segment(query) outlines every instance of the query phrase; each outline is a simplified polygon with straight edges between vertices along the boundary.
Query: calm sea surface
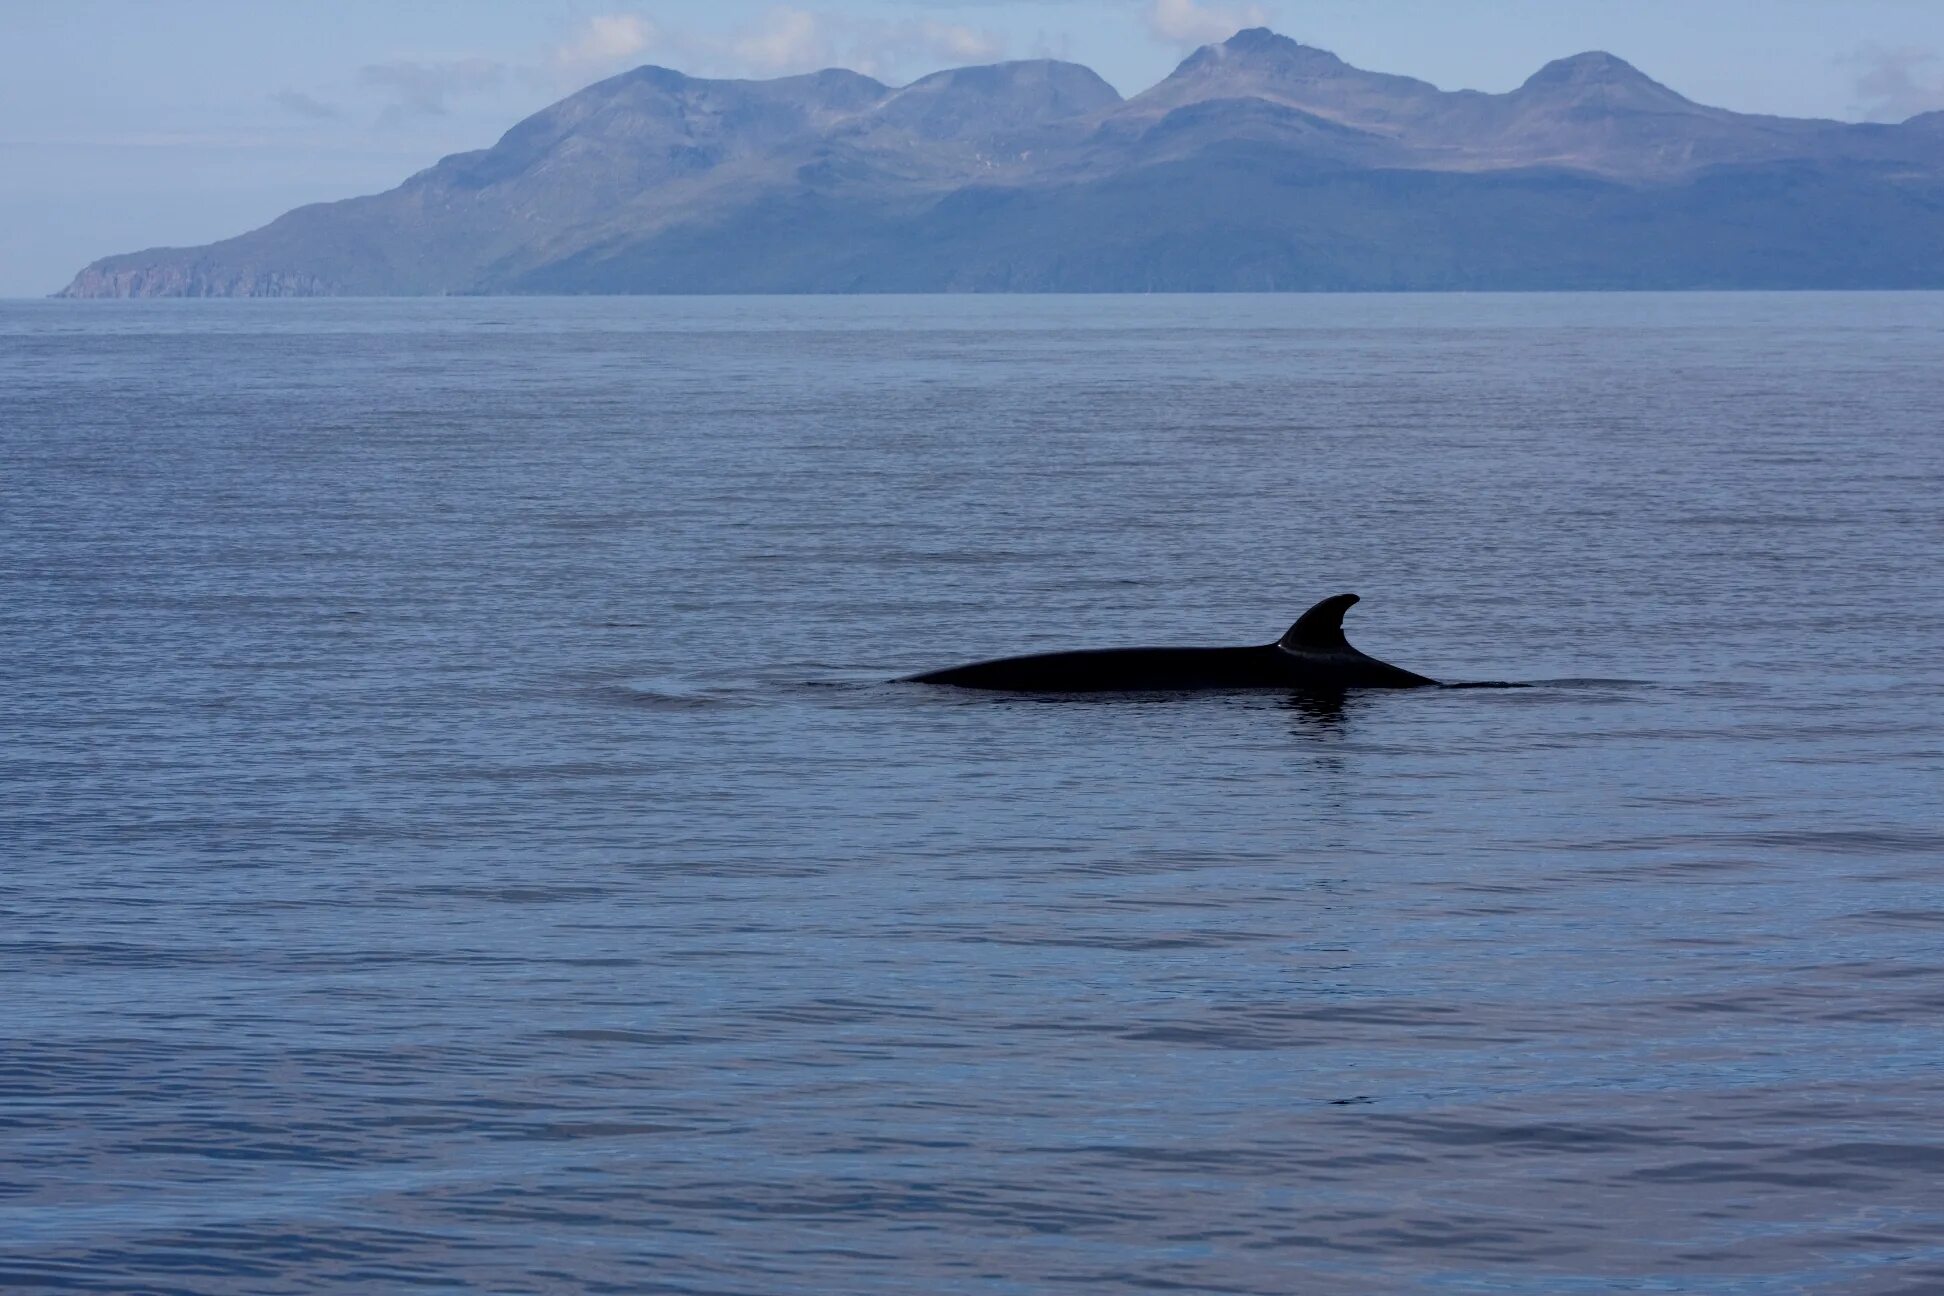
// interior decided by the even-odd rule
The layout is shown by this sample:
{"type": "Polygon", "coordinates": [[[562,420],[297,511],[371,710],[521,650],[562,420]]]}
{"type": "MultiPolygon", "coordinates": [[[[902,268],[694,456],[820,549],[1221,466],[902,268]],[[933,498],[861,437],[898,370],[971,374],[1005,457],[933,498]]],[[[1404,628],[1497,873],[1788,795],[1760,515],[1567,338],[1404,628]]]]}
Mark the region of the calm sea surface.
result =
{"type": "Polygon", "coordinates": [[[1939,1293],[1944,1274],[1944,295],[855,299],[0,304],[0,1287],[20,1291],[826,1294],[1211,1293],[1939,1293]],[[1015,700],[885,681],[976,657],[1064,646],[1269,642],[1316,598],[1347,589],[1358,646],[1438,679],[1537,682],[1530,688],[1362,695],[1338,707],[1267,695],[1015,700]]]}

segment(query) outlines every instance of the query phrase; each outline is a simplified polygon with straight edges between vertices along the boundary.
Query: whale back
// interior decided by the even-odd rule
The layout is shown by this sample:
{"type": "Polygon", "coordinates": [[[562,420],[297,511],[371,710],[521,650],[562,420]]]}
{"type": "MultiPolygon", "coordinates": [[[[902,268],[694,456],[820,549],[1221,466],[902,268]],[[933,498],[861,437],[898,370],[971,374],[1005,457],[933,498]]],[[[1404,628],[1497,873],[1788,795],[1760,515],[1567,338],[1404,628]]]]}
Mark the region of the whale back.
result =
{"type": "Polygon", "coordinates": [[[1436,681],[1368,656],[1346,641],[1341,622],[1346,611],[1360,600],[1357,595],[1346,593],[1326,598],[1304,613],[1272,648],[1284,655],[1282,660],[1302,678],[1313,682],[1327,681],[1336,686],[1383,687],[1417,687],[1435,685],[1436,681]]]}
{"type": "Polygon", "coordinates": [[[1342,629],[1343,614],[1359,600],[1355,594],[1340,594],[1317,603],[1274,644],[1242,647],[1148,647],[1069,650],[977,662],[907,677],[914,682],[1022,692],[1111,692],[1140,690],[1263,689],[1336,693],[1348,688],[1433,686],[1435,681],[1369,657],[1348,644],[1342,629]]]}
{"type": "Polygon", "coordinates": [[[1302,615],[1277,642],[1277,647],[1291,653],[1325,655],[1339,655],[1356,653],[1345,637],[1342,626],[1343,615],[1360,599],[1356,594],[1344,593],[1322,600],[1302,615]]]}

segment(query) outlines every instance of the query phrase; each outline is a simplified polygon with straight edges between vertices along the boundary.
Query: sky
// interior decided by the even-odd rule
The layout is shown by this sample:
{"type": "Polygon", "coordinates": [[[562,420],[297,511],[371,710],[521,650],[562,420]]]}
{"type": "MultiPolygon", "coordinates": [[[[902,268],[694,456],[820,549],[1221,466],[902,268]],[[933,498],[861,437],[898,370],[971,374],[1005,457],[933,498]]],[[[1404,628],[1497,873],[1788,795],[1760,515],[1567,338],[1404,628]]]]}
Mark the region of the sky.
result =
{"type": "Polygon", "coordinates": [[[1012,58],[1059,57],[1087,64],[1128,95],[1159,81],[1193,47],[1262,24],[1366,68],[1416,76],[1448,89],[1511,90],[1548,60],[1595,48],[1616,54],[1692,99],[1741,111],[1860,120],[1896,120],[1944,105],[1944,0],[994,0],[988,4],[938,0],[306,0],[0,0],[0,297],[41,296],[61,288],[84,263],[112,252],[209,242],[254,228],[296,205],[384,190],[449,153],[488,146],[520,118],[601,77],[648,62],[709,76],[768,76],[846,65],[896,85],[938,68],[1012,58]]]}

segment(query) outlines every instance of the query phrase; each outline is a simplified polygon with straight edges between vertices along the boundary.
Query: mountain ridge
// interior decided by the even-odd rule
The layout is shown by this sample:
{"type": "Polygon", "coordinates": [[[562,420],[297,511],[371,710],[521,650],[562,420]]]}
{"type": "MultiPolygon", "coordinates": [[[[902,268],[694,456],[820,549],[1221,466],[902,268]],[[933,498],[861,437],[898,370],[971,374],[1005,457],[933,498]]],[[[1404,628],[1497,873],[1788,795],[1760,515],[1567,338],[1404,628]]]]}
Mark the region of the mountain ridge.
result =
{"type": "Polygon", "coordinates": [[[1695,103],[1604,50],[1551,61],[1510,92],[1447,91],[1415,78],[1357,68],[1330,53],[1256,27],[1193,52],[1158,84],[1126,99],[1085,66],[1045,58],[941,70],[898,88],[841,68],[769,80],[717,80],[646,65],[591,84],[513,125],[492,147],[449,155],[384,192],[298,208],[255,230],[204,247],[147,249],[91,262],[61,297],[395,295],[555,292],[1060,291],[1586,287],[1944,286],[1944,112],[1890,125],[1754,116],[1695,103]]]}

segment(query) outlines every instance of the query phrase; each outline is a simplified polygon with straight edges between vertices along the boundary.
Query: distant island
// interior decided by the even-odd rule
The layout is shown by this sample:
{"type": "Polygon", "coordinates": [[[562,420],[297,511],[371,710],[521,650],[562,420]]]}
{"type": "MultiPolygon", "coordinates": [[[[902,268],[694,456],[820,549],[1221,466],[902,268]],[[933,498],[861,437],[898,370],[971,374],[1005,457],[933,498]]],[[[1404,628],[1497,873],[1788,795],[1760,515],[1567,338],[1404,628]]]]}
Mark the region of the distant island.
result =
{"type": "Polygon", "coordinates": [[[495,294],[1944,288],[1944,111],[1885,125],[1747,115],[1694,103],[1604,52],[1555,60],[1508,94],[1442,90],[1410,77],[1369,72],[1261,28],[1197,50],[1157,86],[1128,99],[1080,65],[1040,59],[942,71],[898,89],[841,69],[765,81],[709,80],[648,66],[597,83],[516,124],[492,148],[450,156],[382,194],[296,208],[263,228],[207,246],[112,255],[87,266],[60,295],[75,298],[495,294]]]}

